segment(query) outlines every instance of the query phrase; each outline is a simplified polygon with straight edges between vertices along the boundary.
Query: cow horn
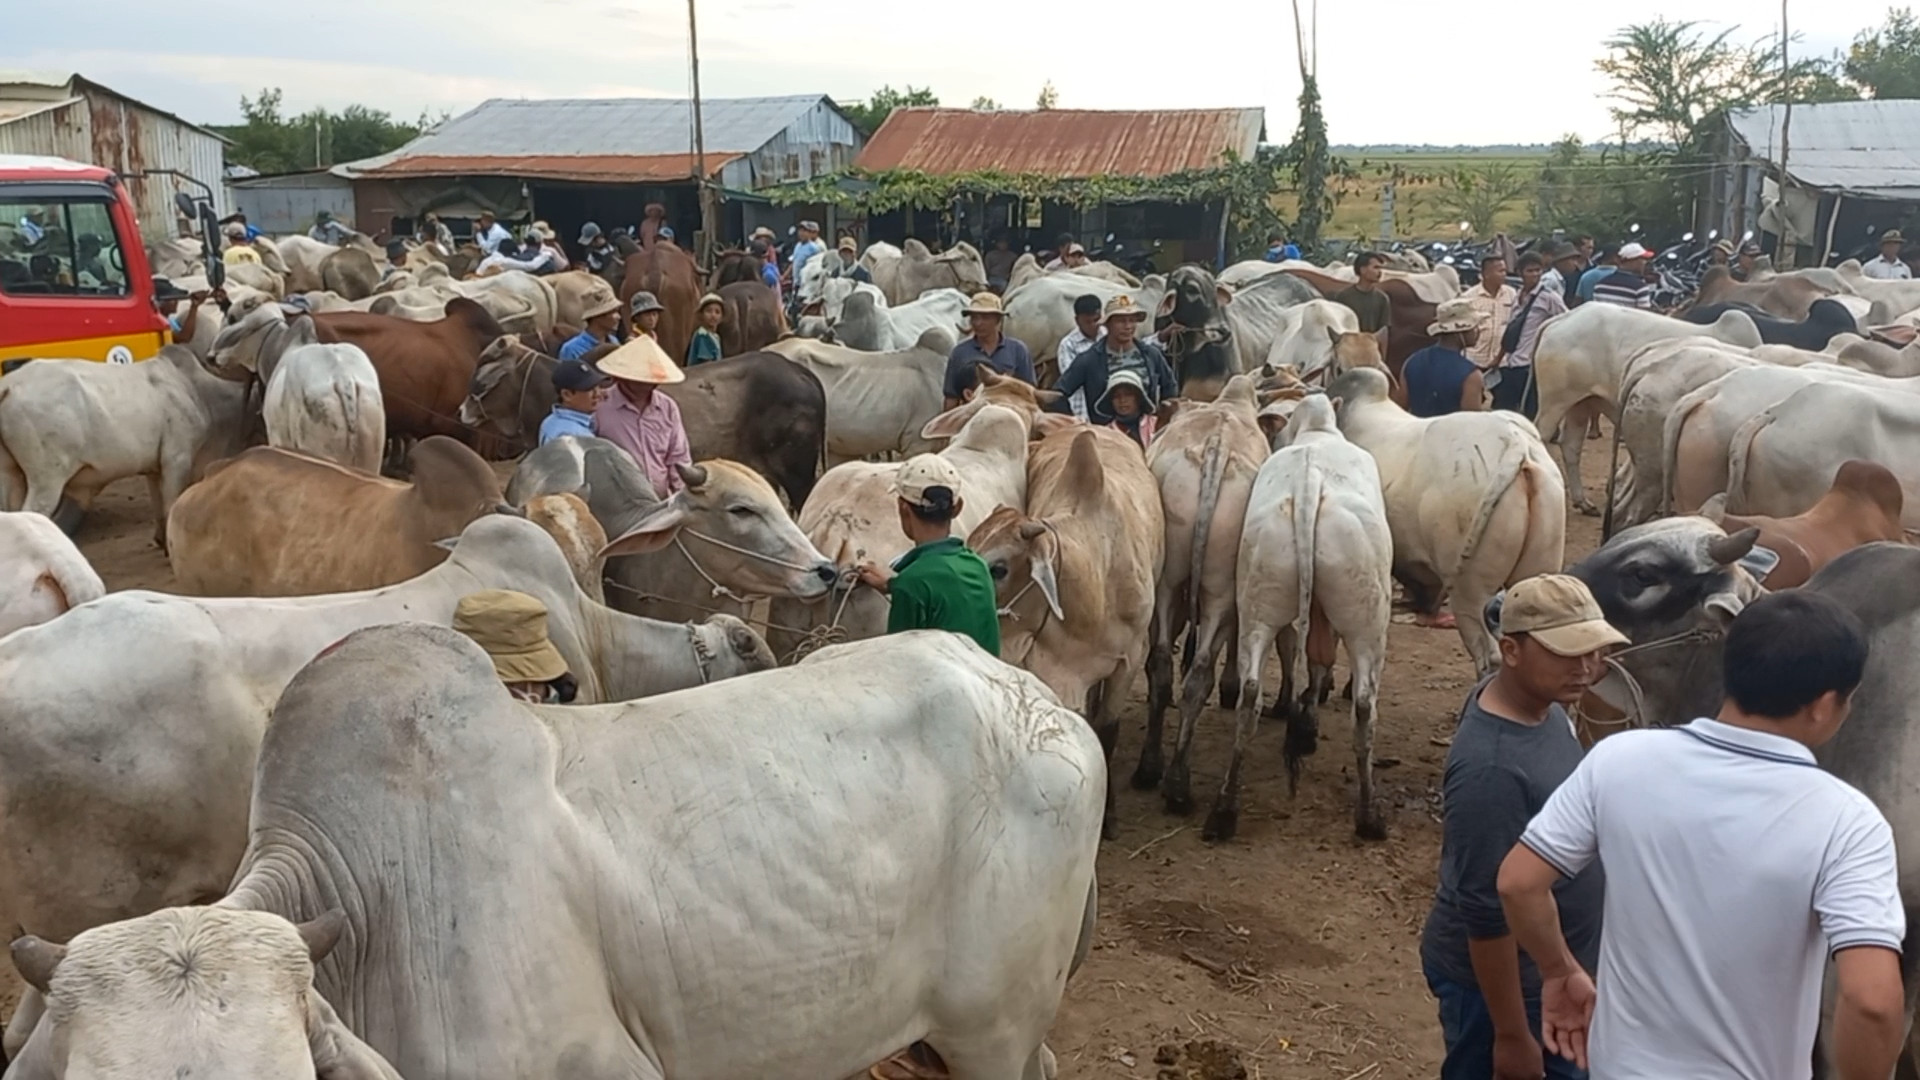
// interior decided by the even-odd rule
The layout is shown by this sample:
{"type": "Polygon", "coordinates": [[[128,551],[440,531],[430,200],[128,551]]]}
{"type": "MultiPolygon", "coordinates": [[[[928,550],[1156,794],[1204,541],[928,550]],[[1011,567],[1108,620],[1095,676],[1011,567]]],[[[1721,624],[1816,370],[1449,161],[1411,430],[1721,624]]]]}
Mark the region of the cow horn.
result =
{"type": "Polygon", "coordinates": [[[47,942],[35,936],[27,935],[12,942],[11,953],[15,967],[25,981],[43,994],[47,994],[51,979],[66,954],[66,946],[47,942]]]}
{"type": "Polygon", "coordinates": [[[1018,527],[1018,533],[1023,540],[1032,541],[1045,533],[1048,529],[1044,523],[1036,521],[1022,522],[1018,527]]]}
{"type": "Polygon", "coordinates": [[[1724,566],[1736,563],[1750,552],[1759,538],[1759,528],[1749,527],[1728,535],[1716,538],[1708,544],[1708,555],[1716,563],[1724,566]]]}
{"type": "Polygon", "coordinates": [[[296,929],[306,946],[310,960],[316,963],[325,958],[337,944],[346,927],[346,920],[342,909],[334,908],[317,918],[297,925],[296,929]]]}
{"type": "Polygon", "coordinates": [[[697,464],[682,464],[677,466],[678,473],[688,489],[698,491],[706,486],[709,477],[707,467],[697,464]]]}

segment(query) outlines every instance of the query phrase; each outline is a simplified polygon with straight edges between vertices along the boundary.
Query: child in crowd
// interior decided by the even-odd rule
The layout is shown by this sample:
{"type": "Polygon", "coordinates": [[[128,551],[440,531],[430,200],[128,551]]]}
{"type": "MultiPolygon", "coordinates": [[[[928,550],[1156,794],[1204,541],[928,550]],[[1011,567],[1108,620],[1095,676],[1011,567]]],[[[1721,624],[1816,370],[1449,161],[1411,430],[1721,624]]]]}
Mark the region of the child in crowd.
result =
{"type": "Polygon", "coordinates": [[[722,346],[717,331],[724,316],[724,303],[720,296],[710,293],[701,298],[698,310],[699,325],[690,341],[686,361],[688,367],[722,358],[722,346]]]}
{"type": "Polygon", "coordinates": [[[1110,374],[1107,388],[1099,407],[1111,412],[1115,418],[1111,425],[1126,434],[1144,449],[1155,435],[1156,419],[1147,407],[1147,398],[1144,381],[1137,371],[1124,369],[1110,374]]]}

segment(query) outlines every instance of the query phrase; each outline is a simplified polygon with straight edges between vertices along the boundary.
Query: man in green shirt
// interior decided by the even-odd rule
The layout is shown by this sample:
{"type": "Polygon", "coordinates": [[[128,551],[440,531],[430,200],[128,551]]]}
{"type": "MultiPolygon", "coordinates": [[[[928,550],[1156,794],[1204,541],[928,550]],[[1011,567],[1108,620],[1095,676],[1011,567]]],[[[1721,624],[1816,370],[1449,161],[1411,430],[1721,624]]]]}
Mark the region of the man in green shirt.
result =
{"type": "Polygon", "coordinates": [[[857,570],[861,581],[890,597],[889,633],[918,629],[939,629],[965,634],[994,656],[1000,653],[1000,633],[995,585],[986,564],[957,537],[951,536],[952,522],[964,505],[958,493],[959,477],[952,465],[936,454],[922,454],[900,465],[894,484],[902,530],[916,546],[893,562],[891,569],[864,562],[857,570]]]}
{"type": "Polygon", "coordinates": [[[1386,265],[1386,257],[1379,252],[1365,251],[1355,257],[1356,284],[1342,291],[1334,297],[1334,301],[1351,309],[1357,316],[1361,332],[1379,336],[1383,350],[1386,344],[1386,332],[1391,322],[1391,303],[1385,292],[1378,288],[1386,265]]]}

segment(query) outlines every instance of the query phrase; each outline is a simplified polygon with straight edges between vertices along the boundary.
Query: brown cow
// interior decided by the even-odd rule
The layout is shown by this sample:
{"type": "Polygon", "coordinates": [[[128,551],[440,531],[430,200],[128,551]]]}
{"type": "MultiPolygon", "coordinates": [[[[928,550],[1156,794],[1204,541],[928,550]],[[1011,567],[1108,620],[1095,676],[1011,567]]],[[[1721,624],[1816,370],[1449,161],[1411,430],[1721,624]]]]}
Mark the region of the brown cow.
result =
{"type": "Polygon", "coordinates": [[[764,348],[781,338],[788,329],[775,292],[761,281],[738,281],[723,286],[717,291],[723,302],[723,319],[718,329],[724,358],[764,348]]]}
{"type": "Polygon", "coordinates": [[[169,557],[180,593],[202,596],[292,596],[365,590],[406,581],[441,563],[449,553],[436,543],[458,536],[469,523],[502,507],[501,484],[486,461],[455,439],[436,436],[420,441],[411,456],[412,482],[402,483],[281,449],[258,446],[218,465],[174,503],[168,518],[169,557]]]}
{"type": "Polygon", "coordinates": [[[744,250],[733,249],[720,252],[716,255],[709,282],[709,289],[719,291],[723,286],[741,282],[763,282],[762,275],[763,260],[744,250]]]}
{"type": "Polygon", "coordinates": [[[1760,530],[1758,545],[1775,551],[1781,559],[1763,580],[1770,590],[1799,587],[1817,571],[1852,548],[1878,541],[1901,541],[1906,539],[1901,520],[1904,504],[1903,492],[1897,477],[1881,464],[1851,459],[1840,467],[1827,494],[1804,513],[1788,518],[1723,514],[1724,497],[1716,496],[1700,512],[1718,523],[1730,534],[1752,527],[1760,530]]]}
{"type": "Polygon", "coordinates": [[[461,440],[488,457],[506,457],[507,451],[494,440],[461,424],[458,413],[483,351],[503,334],[499,325],[480,303],[462,297],[447,301],[441,320],[423,323],[392,316],[346,312],[315,315],[313,321],[321,343],[347,342],[359,346],[372,362],[379,379],[390,439],[410,439],[442,434],[461,440]]]}
{"type": "Polygon", "coordinates": [[[623,306],[639,291],[651,292],[664,307],[658,327],[658,341],[667,354],[677,362],[685,357],[695,326],[695,304],[700,294],[700,274],[694,259],[689,253],[671,243],[657,243],[631,255],[625,260],[625,277],[618,293],[623,306]]]}
{"type": "MultiPolygon", "coordinates": [[[[1434,342],[1426,329],[1434,320],[1437,305],[1419,298],[1411,284],[1401,279],[1387,278],[1379,282],[1377,287],[1388,296],[1391,308],[1388,342],[1385,358],[1385,366],[1397,383],[1406,359],[1414,352],[1434,342]]],[[[1325,298],[1331,300],[1353,284],[1331,276],[1302,268],[1288,268],[1285,272],[1304,280],[1325,298]]]]}

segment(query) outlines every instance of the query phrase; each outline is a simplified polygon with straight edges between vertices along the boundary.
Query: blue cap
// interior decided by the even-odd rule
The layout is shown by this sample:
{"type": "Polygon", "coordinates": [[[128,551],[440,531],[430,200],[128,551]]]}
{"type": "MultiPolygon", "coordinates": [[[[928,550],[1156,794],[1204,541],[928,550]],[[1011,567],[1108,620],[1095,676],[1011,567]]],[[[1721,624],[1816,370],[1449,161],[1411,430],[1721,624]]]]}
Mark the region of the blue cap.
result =
{"type": "Polygon", "coordinates": [[[595,367],[582,361],[564,361],[555,367],[552,376],[553,385],[559,390],[582,391],[592,390],[608,382],[609,378],[595,367]]]}

